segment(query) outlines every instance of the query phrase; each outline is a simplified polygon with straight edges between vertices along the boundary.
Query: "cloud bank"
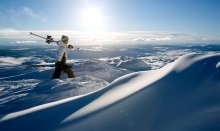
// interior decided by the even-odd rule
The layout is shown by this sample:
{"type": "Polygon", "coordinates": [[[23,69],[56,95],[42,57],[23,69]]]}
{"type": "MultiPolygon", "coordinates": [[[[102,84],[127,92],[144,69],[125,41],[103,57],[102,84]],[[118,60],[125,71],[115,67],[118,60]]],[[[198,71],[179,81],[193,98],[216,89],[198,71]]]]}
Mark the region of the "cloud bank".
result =
{"type": "Polygon", "coordinates": [[[137,44],[135,43],[144,44],[176,44],[183,43],[188,44],[186,43],[194,44],[192,43],[207,44],[220,43],[220,37],[215,38],[213,37],[204,37],[193,34],[186,33],[166,32],[154,32],[140,31],[118,32],[96,32],[76,31],[54,30],[55,31],[49,30],[51,31],[43,30],[45,31],[31,30],[26,30],[6,29],[0,29],[0,39],[16,39],[16,41],[43,41],[42,39],[32,36],[29,33],[30,31],[39,34],[43,36],[50,35],[51,35],[57,40],[59,40],[62,35],[68,35],[73,42],[77,44],[123,44],[130,43],[137,44]]]}

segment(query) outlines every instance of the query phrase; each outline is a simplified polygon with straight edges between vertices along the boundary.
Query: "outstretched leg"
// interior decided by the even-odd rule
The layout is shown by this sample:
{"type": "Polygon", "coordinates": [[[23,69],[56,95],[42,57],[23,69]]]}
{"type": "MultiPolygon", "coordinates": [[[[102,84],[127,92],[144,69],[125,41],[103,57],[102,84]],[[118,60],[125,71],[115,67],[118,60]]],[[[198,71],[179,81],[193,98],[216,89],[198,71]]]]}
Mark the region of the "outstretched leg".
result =
{"type": "Polygon", "coordinates": [[[75,77],[71,68],[66,64],[63,66],[63,71],[67,74],[68,78],[74,78],[75,77]]]}

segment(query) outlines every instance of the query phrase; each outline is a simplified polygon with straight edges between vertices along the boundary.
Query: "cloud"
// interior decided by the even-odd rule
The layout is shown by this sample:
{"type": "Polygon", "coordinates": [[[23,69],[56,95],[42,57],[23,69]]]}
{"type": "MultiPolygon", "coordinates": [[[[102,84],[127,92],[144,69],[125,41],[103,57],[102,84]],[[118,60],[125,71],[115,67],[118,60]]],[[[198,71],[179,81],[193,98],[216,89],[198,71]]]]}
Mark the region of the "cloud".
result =
{"type": "Polygon", "coordinates": [[[133,41],[136,42],[145,42],[146,40],[144,38],[140,37],[136,38],[134,38],[133,41]]]}
{"type": "Polygon", "coordinates": [[[34,12],[31,8],[27,7],[22,7],[22,12],[23,14],[31,17],[35,19],[39,20],[43,22],[46,22],[46,19],[38,14],[39,13],[34,12]]]}
{"type": "Polygon", "coordinates": [[[0,38],[21,38],[23,35],[22,31],[16,30],[12,28],[3,28],[5,29],[0,29],[0,38]]]}
{"type": "Polygon", "coordinates": [[[160,41],[167,41],[171,40],[171,36],[170,38],[169,36],[163,37],[158,36],[160,37],[156,36],[158,37],[153,36],[155,37],[149,37],[145,38],[139,37],[132,40],[135,42],[147,42],[160,41]]]}
{"type": "Polygon", "coordinates": [[[141,32],[136,31],[132,32],[99,32],[99,33],[81,31],[77,31],[55,30],[49,30],[51,31],[43,30],[39,31],[39,30],[27,30],[5,29],[0,29],[0,38],[6,38],[15,39],[17,40],[13,40],[21,43],[25,41],[25,42],[40,41],[44,42],[45,41],[40,38],[36,37],[29,34],[30,31],[39,34],[43,36],[51,35],[56,40],[60,40],[61,35],[66,35],[70,37],[70,42],[73,42],[73,44],[119,44],[123,43],[124,44],[129,43],[136,44],[134,43],[152,44],[150,43],[157,44],[180,44],[184,43],[186,44],[201,43],[205,44],[206,43],[220,43],[220,41],[219,37],[204,37],[193,34],[188,33],[164,32],[141,32]]]}
{"type": "Polygon", "coordinates": [[[34,21],[39,22],[47,22],[47,20],[44,15],[40,12],[37,12],[32,9],[28,7],[19,7],[15,8],[0,8],[0,25],[1,27],[18,28],[22,28],[28,26],[23,24],[26,23],[23,21],[28,21],[33,20],[30,23],[34,21]]]}
{"type": "Polygon", "coordinates": [[[34,41],[29,40],[25,41],[15,41],[15,43],[20,44],[33,43],[37,43],[37,41],[34,41]]]}
{"type": "Polygon", "coordinates": [[[185,33],[180,33],[164,32],[136,32],[130,33],[134,35],[132,36],[136,38],[133,39],[134,42],[140,42],[144,43],[142,42],[153,43],[190,43],[194,42],[199,39],[196,35],[189,34],[185,33]]]}

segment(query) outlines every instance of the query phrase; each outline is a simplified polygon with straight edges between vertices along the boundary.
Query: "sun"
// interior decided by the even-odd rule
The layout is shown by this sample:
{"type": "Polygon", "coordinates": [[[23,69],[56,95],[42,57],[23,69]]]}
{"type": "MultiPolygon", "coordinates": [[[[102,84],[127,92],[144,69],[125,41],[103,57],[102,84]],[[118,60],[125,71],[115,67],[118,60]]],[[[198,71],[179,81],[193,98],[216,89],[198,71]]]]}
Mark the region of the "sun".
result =
{"type": "Polygon", "coordinates": [[[87,28],[87,29],[98,30],[102,28],[104,26],[103,15],[101,10],[97,8],[93,7],[90,7],[88,8],[83,12],[82,17],[82,22],[83,26],[87,28]]]}

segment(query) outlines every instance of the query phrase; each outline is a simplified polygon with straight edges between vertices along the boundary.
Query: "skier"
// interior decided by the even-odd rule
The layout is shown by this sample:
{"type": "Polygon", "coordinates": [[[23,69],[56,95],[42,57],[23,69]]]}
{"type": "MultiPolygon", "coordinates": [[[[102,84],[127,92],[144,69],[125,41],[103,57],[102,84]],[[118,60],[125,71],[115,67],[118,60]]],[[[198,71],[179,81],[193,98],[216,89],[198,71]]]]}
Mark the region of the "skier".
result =
{"type": "Polygon", "coordinates": [[[75,77],[72,70],[71,71],[70,65],[69,67],[66,63],[67,59],[67,51],[68,49],[72,49],[73,47],[72,45],[68,45],[68,41],[69,39],[68,37],[63,35],[61,38],[61,41],[58,41],[56,42],[58,46],[57,59],[56,63],[55,64],[55,69],[54,73],[52,77],[52,79],[59,79],[62,71],[63,71],[67,74],[68,78],[73,78],[75,77]]]}

